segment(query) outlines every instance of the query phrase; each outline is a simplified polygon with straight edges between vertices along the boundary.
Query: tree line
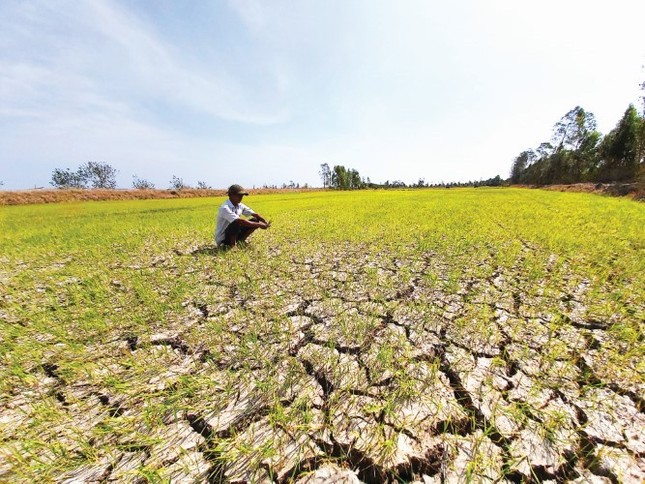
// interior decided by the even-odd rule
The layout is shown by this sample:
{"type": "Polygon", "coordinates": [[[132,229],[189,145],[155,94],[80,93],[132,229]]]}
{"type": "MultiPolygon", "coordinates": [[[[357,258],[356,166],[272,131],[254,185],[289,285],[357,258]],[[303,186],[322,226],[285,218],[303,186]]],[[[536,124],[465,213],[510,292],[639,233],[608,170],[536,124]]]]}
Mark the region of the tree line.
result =
{"type": "MultiPolygon", "coordinates": [[[[322,163],[319,173],[324,188],[348,190],[371,188],[426,188],[430,187],[441,188],[491,186],[502,186],[504,182],[499,175],[490,179],[477,181],[440,183],[429,184],[422,177],[415,183],[407,184],[401,180],[387,181],[383,183],[374,183],[368,178],[362,177],[356,169],[346,167],[342,165],[336,165],[332,168],[326,163],[322,163]]],[[[57,168],[53,170],[50,183],[54,187],[60,189],[113,189],[117,188],[116,176],[119,171],[106,162],[95,162],[91,161],[80,165],[76,170],[57,168]]],[[[172,190],[193,189],[213,189],[210,185],[203,181],[198,181],[195,187],[185,183],[183,179],[174,175],[169,182],[168,189],[172,190]]],[[[310,189],[308,183],[302,184],[290,180],[288,184],[283,182],[281,186],[275,185],[262,185],[263,189],[310,189]]],[[[133,174],[132,188],[144,190],[156,188],[154,183],[133,174]]]]}
{"type": "Polygon", "coordinates": [[[401,180],[387,181],[379,184],[371,182],[369,177],[365,178],[355,169],[346,167],[342,165],[336,165],[331,168],[326,162],[320,165],[319,175],[324,188],[344,190],[350,190],[372,188],[394,189],[401,188],[446,188],[457,187],[502,186],[506,182],[498,175],[486,180],[462,182],[455,182],[430,184],[426,182],[424,178],[420,178],[416,183],[407,184],[401,180]]]}
{"type": "MultiPolygon", "coordinates": [[[[113,189],[117,188],[116,176],[119,171],[106,162],[96,162],[90,161],[80,165],[75,171],[69,168],[63,169],[57,168],[53,170],[50,183],[54,187],[60,189],[113,189]]],[[[132,188],[139,189],[155,189],[155,184],[145,179],[140,178],[136,175],[133,175],[132,188]]],[[[174,175],[169,183],[169,189],[174,190],[190,189],[194,188],[188,184],[181,178],[174,175]]],[[[203,181],[198,181],[195,188],[200,189],[212,189],[212,187],[203,181]]]]}
{"type": "MultiPolygon", "coordinates": [[[[553,184],[566,184],[582,182],[632,182],[645,176],[645,95],[641,99],[643,103],[643,112],[639,113],[633,104],[629,105],[614,129],[604,136],[597,129],[597,125],[594,115],[578,105],[565,114],[554,126],[550,140],[542,143],[535,149],[529,149],[522,152],[514,159],[511,169],[510,182],[514,183],[542,185],[553,184]]],[[[640,86],[645,93],[645,82],[640,86]]]]}
{"type": "Polygon", "coordinates": [[[331,169],[327,163],[322,163],[320,167],[319,175],[323,184],[323,188],[331,188],[347,190],[367,188],[371,183],[369,179],[362,178],[357,170],[351,168],[347,168],[342,165],[336,165],[331,169]]]}

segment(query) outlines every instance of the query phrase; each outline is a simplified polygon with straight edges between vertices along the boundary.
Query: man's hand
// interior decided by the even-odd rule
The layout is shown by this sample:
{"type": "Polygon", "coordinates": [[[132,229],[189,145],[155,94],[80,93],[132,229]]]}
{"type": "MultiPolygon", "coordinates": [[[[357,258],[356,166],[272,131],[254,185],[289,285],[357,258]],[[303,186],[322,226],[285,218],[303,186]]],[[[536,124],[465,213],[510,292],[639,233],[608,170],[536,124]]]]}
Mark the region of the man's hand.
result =
{"type": "Polygon", "coordinates": [[[267,220],[263,218],[260,214],[256,213],[251,217],[253,218],[260,222],[267,223],[267,220]]]}
{"type": "Polygon", "coordinates": [[[265,219],[259,214],[255,213],[252,217],[249,222],[253,224],[252,226],[256,228],[259,228],[265,230],[270,227],[271,223],[271,222],[265,219]]]}

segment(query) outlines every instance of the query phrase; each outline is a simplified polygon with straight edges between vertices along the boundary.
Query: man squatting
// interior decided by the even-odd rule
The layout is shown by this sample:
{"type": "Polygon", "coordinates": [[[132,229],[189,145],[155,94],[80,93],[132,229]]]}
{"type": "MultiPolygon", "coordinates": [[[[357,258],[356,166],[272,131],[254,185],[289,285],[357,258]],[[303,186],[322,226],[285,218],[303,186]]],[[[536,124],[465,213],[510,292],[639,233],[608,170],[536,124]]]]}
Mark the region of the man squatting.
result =
{"type": "Polygon", "coordinates": [[[235,184],[230,186],[227,192],[229,199],[222,204],[219,208],[217,217],[215,235],[215,240],[218,247],[225,248],[235,247],[238,242],[245,242],[248,237],[257,229],[267,229],[270,225],[263,217],[241,202],[243,197],[248,194],[240,185],[235,184]],[[250,217],[248,220],[241,217],[242,216],[250,217]]]}

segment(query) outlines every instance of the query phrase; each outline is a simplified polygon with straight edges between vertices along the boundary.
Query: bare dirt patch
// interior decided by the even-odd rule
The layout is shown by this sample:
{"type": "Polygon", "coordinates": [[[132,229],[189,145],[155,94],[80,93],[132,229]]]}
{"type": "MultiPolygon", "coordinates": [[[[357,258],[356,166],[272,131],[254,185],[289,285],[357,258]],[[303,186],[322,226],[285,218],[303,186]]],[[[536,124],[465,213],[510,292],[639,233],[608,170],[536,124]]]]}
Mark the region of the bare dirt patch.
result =
{"type": "MultiPolygon", "coordinates": [[[[619,321],[599,320],[588,308],[586,285],[565,280],[546,291],[525,279],[521,260],[532,248],[525,246],[515,265],[495,266],[491,255],[472,266],[460,262],[461,274],[452,277],[449,263],[439,254],[412,248],[391,252],[337,243],[302,258],[272,249],[279,263],[260,265],[240,279],[221,280],[205,272],[196,276],[200,284],[180,312],[147,332],[115,334],[112,342],[86,349],[96,363],[86,382],[59,362],[66,348],[53,348],[47,359],[33,366],[34,390],[6,396],[0,414],[3,433],[0,479],[11,479],[20,454],[25,451],[24,431],[56,412],[58,424],[39,434],[42,442],[56,442],[60,451],[77,455],[78,465],[52,477],[60,481],[131,481],[153,475],[174,480],[210,480],[216,482],[440,482],[498,480],[517,482],[608,480],[612,482],[635,482],[645,478],[645,423],[642,373],[608,371],[605,356],[623,344],[612,329],[619,321]],[[46,401],[49,414],[38,411],[46,401]]],[[[168,254],[163,266],[150,266],[148,270],[167,270],[175,261],[213,256],[208,250],[197,248],[168,254]]],[[[38,458],[47,461],[58,457],[45,445],[38,458]]]]}

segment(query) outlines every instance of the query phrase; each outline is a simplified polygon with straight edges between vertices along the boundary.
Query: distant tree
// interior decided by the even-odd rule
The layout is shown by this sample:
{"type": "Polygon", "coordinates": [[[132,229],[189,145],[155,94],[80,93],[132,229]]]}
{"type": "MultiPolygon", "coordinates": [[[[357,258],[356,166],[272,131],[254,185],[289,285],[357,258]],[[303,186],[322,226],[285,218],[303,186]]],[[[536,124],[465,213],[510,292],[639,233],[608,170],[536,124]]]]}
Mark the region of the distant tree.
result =
{"type": "Polygon", "coordinates": [[[596,148],[601,136],[596,130],[596,121],[594,115],[577,106],[562,117],[560,121],[554,126],[553,139],[556,148],[552,158],[549,183],[571,183],[585,180],[595,170],[597,162],[596,148]]]}
{"type": "Polygon", "coordinates": [[[634,106],[630,104],[622,118],[614,129],[604,137],[599,149],[599,154],[601,161],[597,177],[598,181],[621,181],[634,180],[639,170],[641,162],[641,136],[643,121],[634,106]]]}
{"type": "Polygon", "coordinates": [[[64,169],[56,168],[52,173],[50,184],[56,188],[60,189],[81,188],[86,188],[87,182],[80,170],[72,171],[68,168],[64,169]]]}
{"type": "Polygon", "coordinates": [[[79,176],[84,180],[86,184],[90,184],[92,188],[103,189],[113,189],[117,187],[116,178],[116,174],[119,172],[114,167],[104,162],[94,162],[90,161],[80,166],[78,172],[79,176]]]}
{"type": "Polygon", "coordinates": [[[142,190],[145,189],[154,189],[155,185],[151,182],[147,180],[138,178],[136,175],[134,175],[132,184],[133,188],[142,190]]]}
{"type": "Polygon", "coordinates": [[[638,152],[638,158],[641,166],[640,171],[639,179],[643,179],[645,183],[645,80],[641,85],[641,89],[643,94],[641,97],[642,104],[641,119],[641,123],[639,135],[638,152]]]}
{"type": "Polygon", "coordinates": [[[348,187],[346,171],[345,167],[341,165],[335,165],[331,173],[331,187],[338,189],[344,189],[348,187]]]}
{"type": "Polygon", "coordinates": [[[337,189],[349,190],[352,189],[361,189],[367,187],[359,172],[355,169],[349,169],[341,165],[335,165],[331,171],[330,176],[330,187],[337,189]]]}
{"type": "Polygon", "coordinates": [[[523,181],[523,177],[526,170],[535,160],[537,157],[536,153],[531,150],[525,150],[516,157],[514,161],[512,166],[510,179],[511,183],[520,183],[523,181]]]}
{"type": "Polygon", "coordinates": [[[554,153],[555,149],[551,143],[547,142],[542,142],[535,151],[536,155],[537,156],[539,160],[544,159],[550,156],[554,153]]]}
{"type": "Polygon", "coordinates": [[[173,190],[180,190],[190,188],[187,184],[184,183],[183,179],[173,175],[172,179],[170,182],[170,186],[169,188],[173,190]]]}
{"type": "Polygon", "coordinates": [[[489,186],[501,186],[503,183],[503,181],[499,174],[493,178],[489,180],[489,186]]]}
{"type": "Polygon", "coordinates": [[[347,171],[345,167],[341,165],[335,165],[331,174],[331,187],[338,189],[345,189],[349,188],[349,185],[347,171]]]}
{"type": "Polygon", "coordinates": [[[577,150],[572,153],[572,159],[570,165],[570,169],[571,177],[574,182],[581,181],[591,181],[596,173],[599,162],[599,156],[598,149],[602,136],[598,131],[594,130],[585,136],[577,150]]]}
{"type": "Polygon", "coordinates": [[[354,169],[350,169],[348,173],[349,177],[349,188],[352,189],[359,189],[363,188],[363,184],[362,180],[358,171],[354,169]]]}
{"type": "Polygon", "coordinates": [[[557,152],[565,149],[574,150],[578,150],[588,136],[596,130],[596,123],[595,116],[591,113],[586,112],[583,108],[577,106],[564,115],[554,126],[552,139],[557,152]]]}
{"type": "Polygon", "coordinates": [[[208,189],[212,189],[212,187],[205,182],[203,181],[198,181],[197,184],[197,189],[204,189],[204,190],[208,189]]]}
{"type": "Polygon", "coordinates": [[[321,180],[323,184],[323,188],[327,188],[331,187],[332,183],[332,175],[331,170],[328,164],[324,163],[320,165],[320,169],[319,174],[321,178],[321,180]]]}

